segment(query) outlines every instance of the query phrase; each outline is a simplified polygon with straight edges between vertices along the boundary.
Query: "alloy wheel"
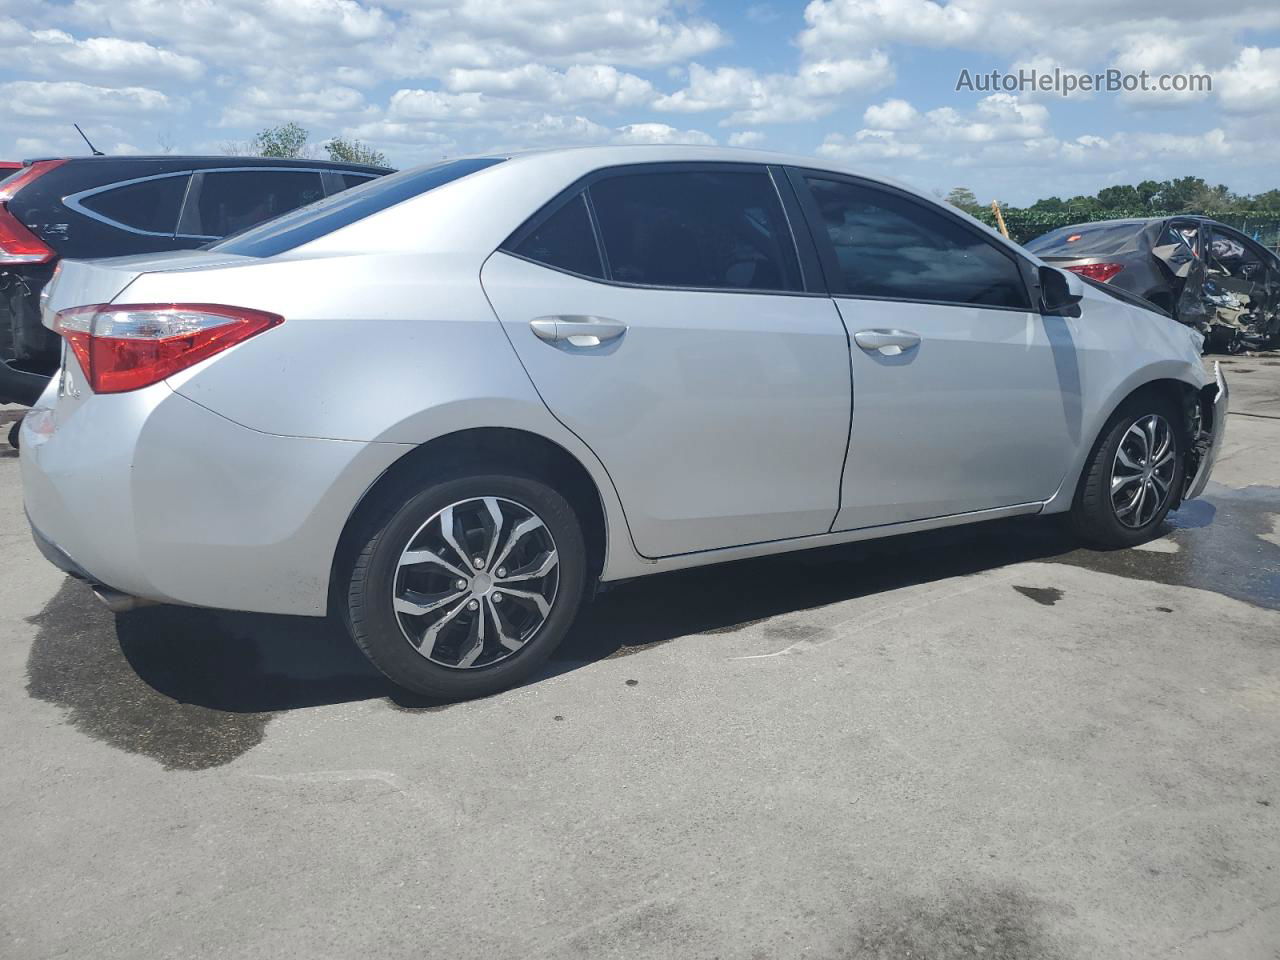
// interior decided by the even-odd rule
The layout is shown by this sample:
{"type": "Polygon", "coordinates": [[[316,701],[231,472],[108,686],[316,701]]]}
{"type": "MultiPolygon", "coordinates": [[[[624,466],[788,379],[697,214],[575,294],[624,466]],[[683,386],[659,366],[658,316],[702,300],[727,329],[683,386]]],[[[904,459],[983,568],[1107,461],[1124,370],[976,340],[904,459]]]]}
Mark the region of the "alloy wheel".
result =
{"type": "Polygon", "coordinates": [[[1113,461],[1110,485],[1113,510],[1120,523],[1129,528],[1137,528],[1147,525],[1170,500],[1175,469],[1176,446],[1172,429],[1168,421],[1160,415],[1153,414],[1138,418],[1123,435],[1113,461]]]}
{"type": "Polygon", "coordinates": [[[459,669],[488,667],[511,656],[528,643],[545,624],[555,600],[559,579],[559,560],[555,542],[546,524],[530,508],[506,498],[482,497],[455,502],[437,512],[417,530],[399,556],[391,600],[402,632],[419,654],[438,665],[459,669]]]}

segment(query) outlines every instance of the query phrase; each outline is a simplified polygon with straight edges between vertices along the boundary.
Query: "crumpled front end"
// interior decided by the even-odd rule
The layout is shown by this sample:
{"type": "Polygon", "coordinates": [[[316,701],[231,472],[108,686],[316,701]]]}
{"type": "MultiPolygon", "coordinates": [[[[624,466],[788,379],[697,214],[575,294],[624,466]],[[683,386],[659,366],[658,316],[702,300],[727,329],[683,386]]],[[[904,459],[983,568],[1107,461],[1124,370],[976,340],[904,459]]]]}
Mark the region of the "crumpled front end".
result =
{"type": "Polygon", "coordinates": [[[1226,420],[1229,410],[1229,389],[1219,363],[1214,363],[1214,383],[1202,388],[1188,412],[1188,422],[1193,439],[1187,454],[1185,474],[1187,481],[1182,500],[1197,498],[1204,491],[1223,441],[1226,430],[1226,420]]]}

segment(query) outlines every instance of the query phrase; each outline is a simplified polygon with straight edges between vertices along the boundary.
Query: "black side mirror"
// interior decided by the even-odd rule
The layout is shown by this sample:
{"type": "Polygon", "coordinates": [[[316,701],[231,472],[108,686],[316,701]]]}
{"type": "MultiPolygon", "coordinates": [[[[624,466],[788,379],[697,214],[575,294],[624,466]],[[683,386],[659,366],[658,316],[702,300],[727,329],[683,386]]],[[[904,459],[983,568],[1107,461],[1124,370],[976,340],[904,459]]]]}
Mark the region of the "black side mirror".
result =
{"type": "Polygon", "coordinates": [[[1082,314],[1078,305],[1083,296],[1083,284],[1077,276],[1048,266],[1041,266],[1038,273],[1041,295],[1041,314],[1078,317],[1082,314]]]}

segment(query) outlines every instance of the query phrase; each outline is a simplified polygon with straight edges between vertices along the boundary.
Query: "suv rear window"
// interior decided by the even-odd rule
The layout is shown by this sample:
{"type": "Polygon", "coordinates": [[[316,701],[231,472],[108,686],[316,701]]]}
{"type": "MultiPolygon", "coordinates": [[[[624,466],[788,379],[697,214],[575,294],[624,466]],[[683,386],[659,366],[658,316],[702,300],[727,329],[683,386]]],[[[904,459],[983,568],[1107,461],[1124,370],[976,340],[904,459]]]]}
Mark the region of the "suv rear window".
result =
{"type": "Polygon", "coordinates": [[[136,182],[113,188],[84,197],[80,203],[84,208],[118,225],[148,233],[172,236],[176,231],[179,214],[190,176],[185,174],[160,177],[136,182]]]}
{"type": "Polygon", "coordinates": [[[1040,257],[1088,257],[1112,255],[1133,248],[1146,225],[1142,223],[1095,225],[1079,225],[1058,229],[1028,242],[1024,248],[1040,257]]]}
{"type": "Polygon", "coordinates": [[[190,208],[184,218],[184,232],[197,236],[224,237],[319,200],[325,196],[320,173],[312,171],[250,169],[242,171],[221,171],[200,173],[199,194],[195,204],[196,222],[192,222],[190,208]]]}
{"type": "Polygon", "coordinates": [[[229,254],[256,257],[269,257],[288,251],[411,198],[473,173],[502,162],[502,158],[473,158],[449,161],[429,167],[409,170],[376,179],[209,245],[207,249],[229,254]]]}

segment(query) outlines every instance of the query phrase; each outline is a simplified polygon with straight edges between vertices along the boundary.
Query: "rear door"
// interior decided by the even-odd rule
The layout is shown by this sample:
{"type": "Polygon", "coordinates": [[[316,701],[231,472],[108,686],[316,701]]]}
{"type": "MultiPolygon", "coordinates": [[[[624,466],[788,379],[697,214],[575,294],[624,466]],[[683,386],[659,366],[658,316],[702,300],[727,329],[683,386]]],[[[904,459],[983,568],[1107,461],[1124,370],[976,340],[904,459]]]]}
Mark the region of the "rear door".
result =
{"type": "Polygon", "coordinates": [[[852,338],[854,416],[836,531],[1036,503],[1050,498],[1060,485],[1070,457],[1080,442],[1080,369],[1066,318],[1042,316],[1033,308],[1024,267],[1011,252],[942,207],[877,183],[825,172],[793,170],[791,174],[813,228],[837,304],[852,338]]]}
{"type": "Polygon", "coordinates": [[[850,377],[846,334],[838,313],[818,283],[810,245],[798,250],[785,205],[798,217],[789,188],[764,166],[737,164],[661,164],[614,168],[594,174],[555,199],[491,256],[481,272],[484,289],[535,385],[553,414],[588,444],[605,465],[621,498],[636,546],[646,556],[657,557],[828,532],[835,515],[850,416],[850,377]],[[811,260],[807,283],[800,260],[811,260]]]}

